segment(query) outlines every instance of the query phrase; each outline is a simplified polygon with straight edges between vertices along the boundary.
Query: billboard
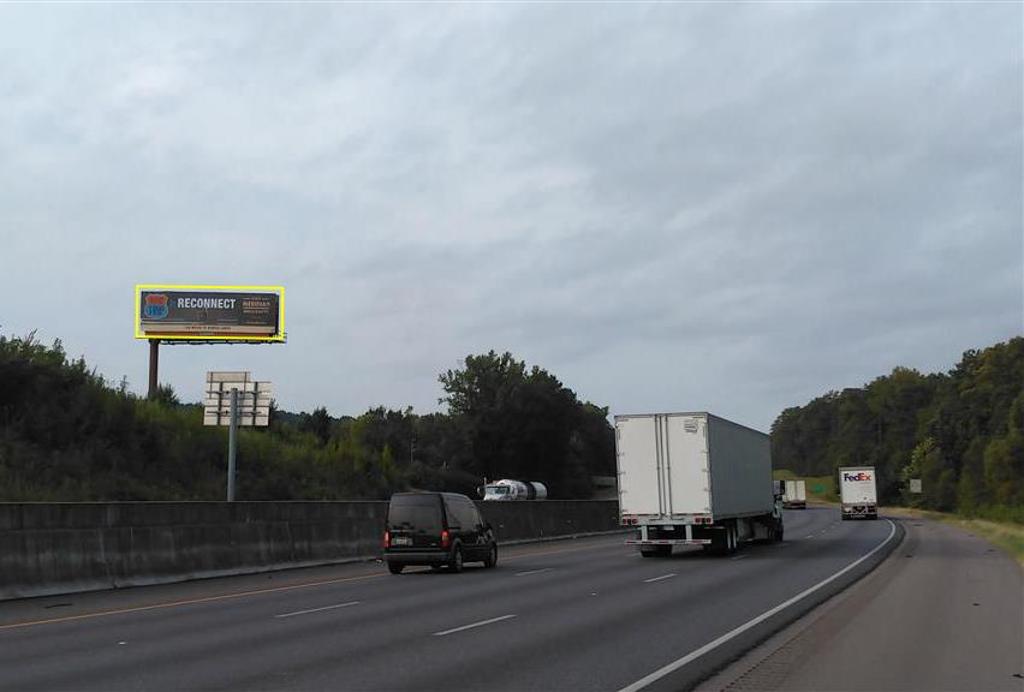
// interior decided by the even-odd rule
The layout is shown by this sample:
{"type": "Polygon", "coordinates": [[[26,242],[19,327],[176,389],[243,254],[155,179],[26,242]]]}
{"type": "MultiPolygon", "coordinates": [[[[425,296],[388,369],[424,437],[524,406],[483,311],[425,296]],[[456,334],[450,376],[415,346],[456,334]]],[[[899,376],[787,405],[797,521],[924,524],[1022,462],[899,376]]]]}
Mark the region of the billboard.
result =
{"type": "Polygon", "coordinates": [[[282,286],[224,286],[141,284],[135,288],[135,337],[139,339],[206,341],[238,341],[281,342],[285,340],[284,318],[285,296],[282,286]]]}

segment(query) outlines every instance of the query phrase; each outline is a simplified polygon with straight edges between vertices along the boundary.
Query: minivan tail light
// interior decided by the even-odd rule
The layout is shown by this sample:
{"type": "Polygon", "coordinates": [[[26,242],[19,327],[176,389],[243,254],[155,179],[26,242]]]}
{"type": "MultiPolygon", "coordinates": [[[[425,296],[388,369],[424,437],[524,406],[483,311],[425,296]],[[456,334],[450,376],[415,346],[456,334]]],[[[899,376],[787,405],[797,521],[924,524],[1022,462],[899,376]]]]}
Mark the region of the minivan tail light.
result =
{"type": "Polygon", "coordinates": [[[391,546],[391,538],[390,531],[385,531],[383,537],[383,548],[388,550],[391,546]]]}
{"type": "Polygon", "coordinates": [[[443,530],[440,537],[441,541],[441,547],[445,549],[450,548],[450,534],[448,530],[443,530]]]}

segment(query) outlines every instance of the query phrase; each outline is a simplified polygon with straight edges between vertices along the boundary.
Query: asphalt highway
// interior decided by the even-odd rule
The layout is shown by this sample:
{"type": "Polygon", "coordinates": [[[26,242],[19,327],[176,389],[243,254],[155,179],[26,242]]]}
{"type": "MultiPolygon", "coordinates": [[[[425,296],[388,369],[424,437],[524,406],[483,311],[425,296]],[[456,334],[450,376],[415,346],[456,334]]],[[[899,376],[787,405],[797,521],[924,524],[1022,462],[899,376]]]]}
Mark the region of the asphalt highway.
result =
{"type": "Polygon", "coordinates": [[[786,541],[780,544],[747,545],[734,557],[710,557],[697,550],[684,550],[667,559],[643,559],[618,536],[511,547],[503,550],[496,570],[469,565],[461,575],[413,569],[395,577],[379,564],[361,564],[107,592],[0,603],[0,689],[128,689],[577,690],[672,689],[691,686],[717,658],[734,658],[749,638],[806,601],[825,596],[898,542],[902,535],[891,521],[841,522],[836,509],[811,509],[786,513],[786,541]]]}

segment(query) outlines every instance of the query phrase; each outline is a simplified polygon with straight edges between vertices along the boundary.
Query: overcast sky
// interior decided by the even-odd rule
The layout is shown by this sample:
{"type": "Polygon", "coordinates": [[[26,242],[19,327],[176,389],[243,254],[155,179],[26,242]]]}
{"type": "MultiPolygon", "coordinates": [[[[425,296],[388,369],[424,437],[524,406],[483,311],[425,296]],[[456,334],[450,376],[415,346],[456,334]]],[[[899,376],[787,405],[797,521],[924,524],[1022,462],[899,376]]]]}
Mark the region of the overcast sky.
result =
{"type": "Polygon", "coordinates": [[[984,347],[1024,332],[1022,225],[1022,4],[947,3],[332,5],[3,5],[0,21],[0,333],[58,339],[113,381],[126,375],[134,392],[146,390],[147,346],[133,339],[133,288],[136,283],[283,284],[287,290],[287,345],[162,347],[160,376],[186,400],[198,400],[205,370],[245,368],[274,383],[280,407],[354,415],[378,404],[436,411],[439,373],[473,353],[504,350],[552,372],[580,395],[617,413],[705,409],[766,430],[780,411],[831,390],[860,385],[898,365],[945,371],[969,348],[984,347]]]}

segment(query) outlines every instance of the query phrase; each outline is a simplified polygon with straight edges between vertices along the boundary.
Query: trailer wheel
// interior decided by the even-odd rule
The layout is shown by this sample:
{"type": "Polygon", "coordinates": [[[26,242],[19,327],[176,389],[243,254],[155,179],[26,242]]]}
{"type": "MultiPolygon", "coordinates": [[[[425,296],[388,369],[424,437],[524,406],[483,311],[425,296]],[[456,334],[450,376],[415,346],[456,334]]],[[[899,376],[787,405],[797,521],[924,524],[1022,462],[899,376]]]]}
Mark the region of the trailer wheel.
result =
{"type": "Polygon", "coordinates": [[[723,529],[715,531],[712,535],[712,545],[705,547],[712,553],[718,555],[727,555],[735,551],[735,537],[734,533],[735,529],[731,524],[727,524],[723,529]]]}
{"type": "Polygon", "coordinates": [[[727,527],[727,547],[726,554],[732,554],[736,552],[738,547],[738,529],[734,522],[727,527]]]}

